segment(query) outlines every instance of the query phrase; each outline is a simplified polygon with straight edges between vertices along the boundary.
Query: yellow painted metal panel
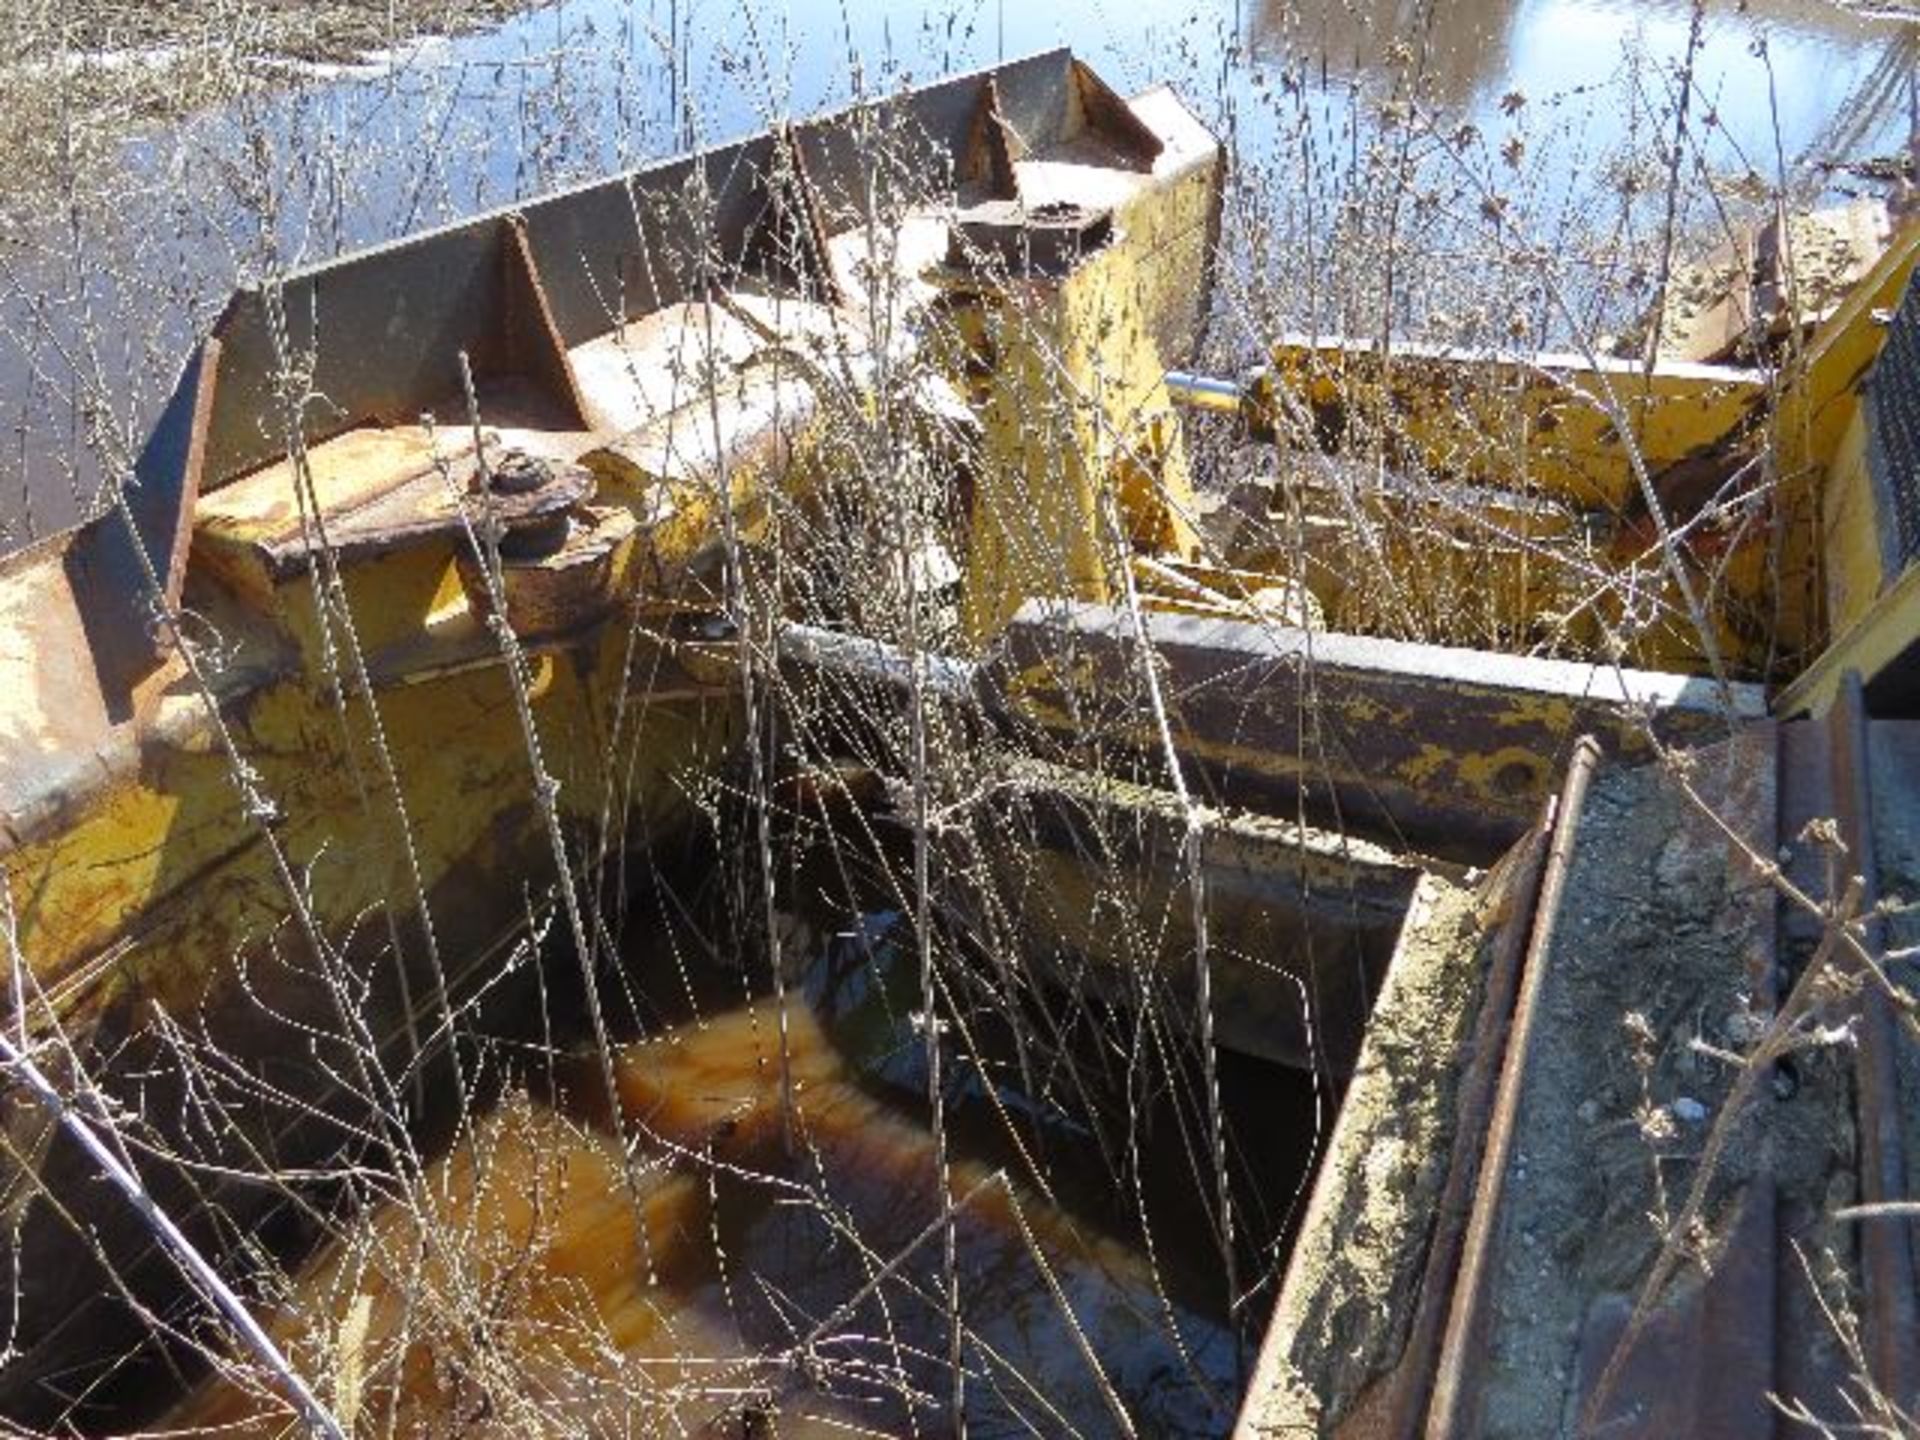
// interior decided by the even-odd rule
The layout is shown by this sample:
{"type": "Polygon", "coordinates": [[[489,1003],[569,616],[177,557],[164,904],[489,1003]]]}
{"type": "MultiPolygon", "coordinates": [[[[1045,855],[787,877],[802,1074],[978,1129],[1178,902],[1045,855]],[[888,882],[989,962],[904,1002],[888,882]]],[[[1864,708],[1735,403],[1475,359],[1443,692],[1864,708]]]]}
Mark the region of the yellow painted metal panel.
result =
{"type": "Polygon", "coordinates": [[[1842,636],[1866,614],[1882,588],[1882,522],[1867,461],[1865,410],[1857,406],[1830,464],[1822,490],[1822,523],[1825,536],[1825,596],[1830,626],[1835,636],[1842,636]]]}
{"type": "MultiPolygon", "coordinates": [[[[1804,661],[1839,630],[1827,607],[1826,567],[1829,561],[1823,493],[1829,470],[1858,411],[1861,385],[1885,338],[1883,320],[1899,302],[1920,252],[1920,226],[1910,226],[1899,234],[1875,267],[1819,329],[1786,368],[1770,435],[1779,485],[1777,567],[1783,649],[1804,661]]],[[[1851,591],[1860,583],[1859,574],[1850,571],[1845,583],[1851,591]]]]}
{"type": "Polygon", "coordinates": [[[1274,346],[1269,380],[1284,396],[1267,402],[1284,417],[1287,396],[1321,429],[1338,428],[1362,454],[1410,454],[1431,471],[1621,514],[1635,502],[1639,489],[1627,439],[1651,473],[1702,455],[1728,440],[1756,411],[1765,393],[1762,375],[1751,370],[1688,364],[1638,365],[1562,355],[1480,357],[1428,346],[1397,345],[1385,356],[1363,341],[1293,339],[1274,346]],[[1628,421],[1624,436],[1612,419],[1617,413],[1628,421]]]}

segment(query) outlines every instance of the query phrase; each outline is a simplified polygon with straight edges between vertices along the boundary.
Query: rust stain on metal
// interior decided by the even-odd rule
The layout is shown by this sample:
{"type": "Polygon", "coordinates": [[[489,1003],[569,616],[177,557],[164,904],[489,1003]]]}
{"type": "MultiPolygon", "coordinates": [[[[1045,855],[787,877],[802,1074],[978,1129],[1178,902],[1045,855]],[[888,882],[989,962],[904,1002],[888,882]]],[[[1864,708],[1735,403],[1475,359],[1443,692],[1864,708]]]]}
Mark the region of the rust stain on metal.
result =
{"type": "MultiPolygon", "coordinates": [[[[1876,1386],[1903,1412],[1910,1412],[1920,1394],[1920,1307],[1917,1303],[1912,1221],[1896,1218],[1864,1221],[1860,1238],[1866,1301],[1864,1339],[1876,1386]]],[[[1904,1200],[1907,1173],[1895,1048],[1898,1043],[1888,997],[1878,981],[1864,977],[1860,992],[1860,1035],[1855,1055],[1862,1200],[1869,1205],[1904,1200]]],[[[1834,798],[1849,874],[1861,883],[1862,941],[1870,954],[1884,950],[1885,921],[1875,911],[1881,897],[1872,820],[1873,796],[1868,783],[1869,727],[1859,674],[1850,671],[1843,681],[1839,702],[1828,720],[1834,798]]]]}
{"type": "MultiPolygon", "coordinates": [[[[1778,1414],[1773,1403],[1776,1336],[1776,1214],[1774,1186],[1762,1179],[1746,1188],[1710,1276],[1697,1278],[1686,1293],[1657,1311],[1632,1345],[1605,1413],[1597,1418],[1592,1433],[1620,1440],[1666,1440],[1682,1436],[1705,1440],[1763,1440],[1774,1433],[1778,1414]]],[[[1616,1294],[1602,1297],[1590,1310],[1580,1341],[1578,1395],[1585,1397],[1608,1366],[1617,1346],[1625,1341],[1632,1298],[1616,1294]]]]}

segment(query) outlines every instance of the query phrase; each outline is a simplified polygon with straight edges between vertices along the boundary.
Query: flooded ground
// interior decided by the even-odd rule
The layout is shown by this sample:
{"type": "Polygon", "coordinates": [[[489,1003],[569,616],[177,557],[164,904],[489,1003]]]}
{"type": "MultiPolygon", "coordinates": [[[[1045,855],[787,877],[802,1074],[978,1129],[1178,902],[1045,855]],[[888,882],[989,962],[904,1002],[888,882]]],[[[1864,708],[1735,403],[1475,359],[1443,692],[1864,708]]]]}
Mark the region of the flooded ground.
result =
{"type": "MultiPolygon", "coordinates": [[[[1258,314],[1229,327],[1228,353],[1250,353],[1277,324],[1326,329],[1351,325],[1350,293],[1319,293],[1316,247],[1332,247],[1336,271],[1375,245],[1352,216],[1443,264],[1460,227],[1396,220],[1400,190],[1440,215],[1496,204],[1510,244],[1566,255],[1600,243],[1607,278],[1588,287],[1593,324],[1619,327],[1645,298],[1644,254],[1645,217],[1626,213],[1677,173],[1693,197],[1673,218],[1683,231],[1726,222],[1709,184],[1752,198],[1778,186],[1794,201],[1866,183],[1845,167],[1897,158],[1907,137],[1914,29],[1818,0],[1686,5],[1615,0],[1163,0],[908,6],[872,0],[800,0],[744,8],[717,0],[564,0],[457,39],[426,37],[364,65],[304,64],[272,70],[227,106],[180,121],[154,121],[121,142],[118,165],[86,164],[0,211],[0,547],[60,528],[91,505],[102,475],[123,473],[191,345],[236,285],[863,94],[1056,44],[1069,44],[1124,91],[1168,80],[1234,140],[1240,172],[1227,243],[1252,262],[1241,303],[1258,314]],[[1434,136],[1458,150],[1436,169],[1434,136]],[[1493,176],[1502,192],[1473,199],[1493,176]],[[1677,171],[1665,160],[1683,135],[1677,171]]],[[[1420,328],[1419,303],[1451,313],[1445,283],[1401,287],[1394,327],[1420,328]]]]}

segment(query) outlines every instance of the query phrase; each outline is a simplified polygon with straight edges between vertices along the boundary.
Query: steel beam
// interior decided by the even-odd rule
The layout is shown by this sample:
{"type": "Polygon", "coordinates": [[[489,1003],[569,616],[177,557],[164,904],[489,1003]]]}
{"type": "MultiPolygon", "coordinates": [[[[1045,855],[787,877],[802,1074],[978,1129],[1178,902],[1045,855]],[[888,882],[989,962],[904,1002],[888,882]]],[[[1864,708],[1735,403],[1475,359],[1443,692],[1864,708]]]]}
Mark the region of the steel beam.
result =
{"type": "Polygon", "coordinates": [[[1473,860],[1489,859],[1518,838],[1549,793],[1579,734],[1591,732],[1606,757],[1646,759],[1662,744],[1688,746],[1719,739],[1766,714],[1760,688],[1666,674],[1299,629],[1277,624],[1146,612],[1135,622],[1120,610],[1095,605],[1032,601],[1015,616],[990,681],[1007,713],[1058,734],[1084,761],[1100,748],[1122,750],[1162,767],[1166,758],[1142,694],[1146,662],[1159,666],[1171,734],[1188,782],[1225,801],[1284,815],[1304,811],[1317,824],[1381,837],[1441,855],[1473,860]]]}

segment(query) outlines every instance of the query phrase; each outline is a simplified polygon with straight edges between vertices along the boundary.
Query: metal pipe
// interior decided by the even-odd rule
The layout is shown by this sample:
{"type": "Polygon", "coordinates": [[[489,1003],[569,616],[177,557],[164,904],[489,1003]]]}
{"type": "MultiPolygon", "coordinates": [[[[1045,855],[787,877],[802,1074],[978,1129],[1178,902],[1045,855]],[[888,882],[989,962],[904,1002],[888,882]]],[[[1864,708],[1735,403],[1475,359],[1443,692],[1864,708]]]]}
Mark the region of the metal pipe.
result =
{"type": "MultiPolygon", "coordinates": [[[[912,687],[914,656],[903,648],[870,637],[796,623],[781,624],[776,638],[779,661],[807,670],[823,671],[905,692],[912,687]]],[[[970,659],[929,651],[920,655],[922,693],[944,701],[962,702],[978,700],[980,665],[970,659]]]]}
{"type": "Polygon", "coordinates": [[[1432,1394],[1462,1255],[1502,1068],[1501,1064],[1519,986],[1522,960],[1532,933],[1556,811],[1551,797],[1542,807],[1539,822],[1513,853],[1505,890],[1510,910],[1490,955],[1483,999],[1471,1040],[1471,1056],[1458,1095],[1455,1140],[1421,1284],[1420,1299],[1392,1384],[1388,1418],[1382,1433],[1386,1440],[1418,1440],[1432,1394]]]}
{"type": "Polygon", "coordinates": [[[1164,383],[1174,403],[1221,413],[1240,414],[1244,410],[1248,396],[1247,386],[1238,381],[1222,379],[1180,370],[1168,370],[1164,376],[1164,383]]]}
{"type": "Polygon", "coordinates": [[[1436,1374],[1426,1430],[1427,1440],[1449,1440],[1476,1432],[1470,1409],[1480,1398],[1475,1378],[1486,1359],[1483,1334],[1491,1265],[1513,1136],[1549,954],[1575,848],[1586,795],[1601,754],[1597,741],[1585,735],[1576,744],[1557,803],[1552,840],[1545,865],[1529,943],[1522,965],[1521,984],[1502,1068],[1452,1304],[1436,1374]]]}

